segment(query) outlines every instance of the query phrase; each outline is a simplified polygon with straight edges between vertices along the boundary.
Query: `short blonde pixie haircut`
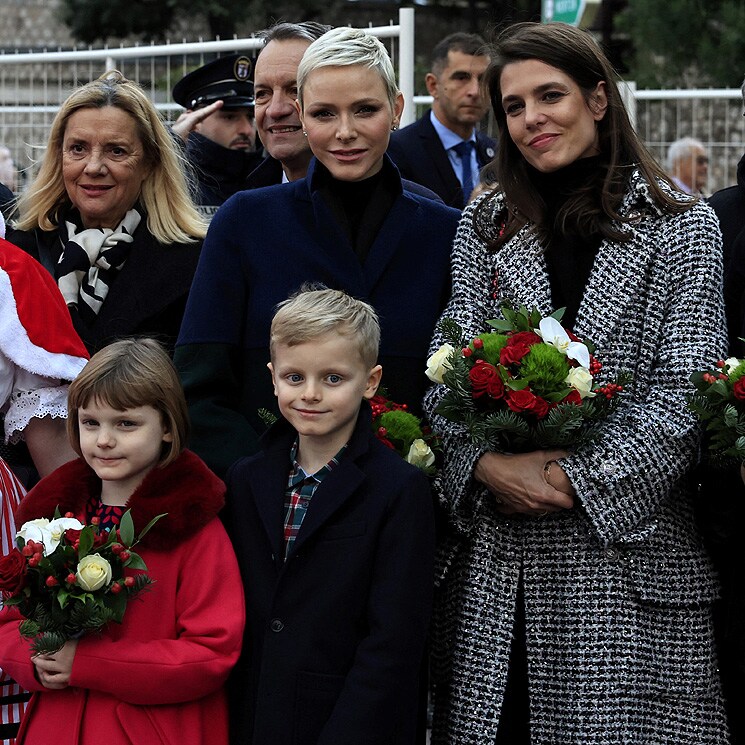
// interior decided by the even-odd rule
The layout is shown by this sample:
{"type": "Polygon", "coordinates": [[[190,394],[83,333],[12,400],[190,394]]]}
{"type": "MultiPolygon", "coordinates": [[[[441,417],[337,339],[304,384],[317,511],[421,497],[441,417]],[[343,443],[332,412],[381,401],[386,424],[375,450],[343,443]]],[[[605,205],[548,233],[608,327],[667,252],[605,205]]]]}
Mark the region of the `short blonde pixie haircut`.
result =
{"type": "Polygon", "coordinates": [[[96,401],[118,410],[122,410],[149,405],[159,411],[166,430],[172,437],[172,442],[164,442],[159,466],[163,467],[175,460],[185,448],[189,433],[189,421],[186,401],[175,367],[162,346],[154,338],[124,339],[113,343],[94,354],[77,378],[69,385],[67,431],[72,448],[81,456],[78,411],[96,401]]]}
{"type": "Polygon", "coordinates": [[[324,67],[341,67],[355,65],[361,65],[378,73],[382,78],[390,105],[394,108],[396,99],[400,92],[396,80],[395,71],[390,57],[386,48],[378,38],[362,30],[345,27],[331,29],[309,45],[300,62],[297,74],[297,99],[302,112],[303,108],[303,89],[307,77],[312,71],[324,67]]]}
{"type": "Polygon", "coordinates": [[[315,340],[332,332],[348,337],[360,355],[363,362],[369,369],[377,364],[380,339],[380,327],[376,311],[367,303],[356,299],[341,291],[324,288],[315,288],[303,286],[300,291],[278,305],[271,325],[270,338],[270,353],[273,361],[276,345],[293,346],[315,340]]]}

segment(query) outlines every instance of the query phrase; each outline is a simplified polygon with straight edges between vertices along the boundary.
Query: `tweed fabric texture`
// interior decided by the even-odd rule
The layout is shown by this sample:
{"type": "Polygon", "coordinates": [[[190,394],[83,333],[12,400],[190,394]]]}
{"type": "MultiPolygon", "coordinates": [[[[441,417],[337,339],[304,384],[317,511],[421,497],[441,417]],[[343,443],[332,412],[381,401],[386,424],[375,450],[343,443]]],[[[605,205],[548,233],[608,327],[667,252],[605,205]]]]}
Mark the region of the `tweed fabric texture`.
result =
{"type": "MultiPolygon", "coordinates": [[[[722,297],[721,239],[716,219],[710,207],[701,202],[679,215],[662,214],[652,202],[646,182],[634,171],[620,212],[632,219],[630,243],[602,242],[573,329],[595,343],[608,380],[620,369],[630,369],[634,378],[623,403],[593,441],[560,461],[576,491],[575,508],[546,516],[505,516],[496,511],[494,498],[470,477],[481,452],[467,441],[462,427],[433,414],[444,387],[431,388],[424,405],[445,443],[445,463],[439,478],[439,498],[450,528],[439,549],[433,641],[434,742],[438,745],[486,745],[495,741],[506,679],[517,588],[521,573],[525,595],[532,745],[700,745],[728,742],[713,641],[710,607],[718,589],[695,527],[687,473],[697,457],[700,432],[686,404],[690,372],[721,358],[726,347],[722,297]]],[[[490,253],[473,225],[476,219],[482,234],[495,236],[504,198],[483,196],[465,210],[455,241],[453,259],[453,297],[443,315],[455,319],[469,336],[486,331],[485,320],[497,317],[500,300],[553,311],[543,248],[529,224],[496,253],[490,253]]],[[[443,342],[437,332],[432,351],[443,342]]]]}

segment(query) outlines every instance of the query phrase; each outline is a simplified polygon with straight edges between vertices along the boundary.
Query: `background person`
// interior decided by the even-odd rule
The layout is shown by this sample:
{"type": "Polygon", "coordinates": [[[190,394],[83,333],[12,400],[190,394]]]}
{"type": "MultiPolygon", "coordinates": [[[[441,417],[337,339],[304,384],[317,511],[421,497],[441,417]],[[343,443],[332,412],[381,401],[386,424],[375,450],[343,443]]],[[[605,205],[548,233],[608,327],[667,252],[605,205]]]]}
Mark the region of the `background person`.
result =
{"type": "Polygon", "coordinates": [[[489,63],[484,40],[478,35],[459,32],[448,36],[436,45],[432,53],[431,69],[425,79],[428,92],[434,97],[432,108],[414,123],[394,133],[391,137],[388,153],[404,177],[430,189],[440,196],[447,205],[461,209],[467,204],[472,190],[478,183],[479,170],[494,157],[494,141],[476,129],[489,108],[481,86],[483,75],[489,63]]]}
{"type": "Polygon", "coordinates": [[[144,334],[156,336],[172,349],[177,335],[205,229],[188,193],[179,152],[153,104],[139,86],[113,70],[72,92],[54,119],[40,171],[19,200],[15,230],[9,231],[9,239],[41,262],[55,278],[68,306],[76,330],[91,353],[123,335],[144,334]]]}
{"type": "Polygon", "coordinates": [[[246,178],[262,159],[261,154],[255,151],[256,134],[254,120],[254,87],[250,77],[253,65],[247,55],[235,54],[216,59],[187,74],[176,83],[173,89],[173,99],[186,109],[171,128],[186,143],[185,157],[192,168],[196,180],[197,194],[196,201],[204,215],[210,217],[229,196],[245,188],[246,178]]]}
{"type": "Polygon", "coordinates": [[[427,384],[424,372],[429,335],[449,295],[450,250],[459,212],[408,191],[385,153],[391,129],[398,123],[403,103],[386,49],[375,37],[349,28],[332,30],[308,47],[298,72],[298,113],[315,157],[304,179],[234,195],[213,218],[190,296],[175,357],[187,395],[194,428],[192,446],[220,476],[238,458],[257,450],[257,433],[264,429],[259,408],[277,410],[271,386],[265,374],[271,317],[275,306],[306,282],[318,281],[371,303],[382,319],[381,361],[387,372],[383,383],[392,399],[418,409],[427,384]]]}
{"type": "Polygon", "coordinates": [[[701,201],[680,196],[639,141],[628,119],[611,66],[590,34],[568,25],[522,23],[509,28],[498,38],[486,78],[498,129],[498,152],[494,165],[500,189],[478,199],[464,212],[453,251],[453,297],[443,315],[460,323],[467,339],[484,332],[504,301],[538,308],[543,316],[566,306],[563,324],[596,343],[604,381],[627,369],[634,378],[615,414],[601,422],[593,441],[569,453],[542,450],[517,454],[484,451],[471,443],[461,427],[434,415],[444,386],[433,387],[424,405],[444,440],[445,460],[441,495],[450,529],[440,548],[435,617],[432,636],[435,718],[432,742],[438,745],[550,743],[597,745],[625,742],[663,743],[672,736],[678,745],[726,744],[728,736],[713,641],[711,609],[718,590],[693,519],[690,471],[698,455],[700,431],[686,401],[691,371],[705,367],[725,352],[721,275],[721,240],[713,211],[701,201]]]}
{"type": "Polygon", "coordinates": [[[687,137],[676,140],[669,146],[666,158],[666,168],[674,183],[679,189],[687,194],[696,195],[703,193],[707,184],[709,159],[703,144],[697,139],[687,137]]]}

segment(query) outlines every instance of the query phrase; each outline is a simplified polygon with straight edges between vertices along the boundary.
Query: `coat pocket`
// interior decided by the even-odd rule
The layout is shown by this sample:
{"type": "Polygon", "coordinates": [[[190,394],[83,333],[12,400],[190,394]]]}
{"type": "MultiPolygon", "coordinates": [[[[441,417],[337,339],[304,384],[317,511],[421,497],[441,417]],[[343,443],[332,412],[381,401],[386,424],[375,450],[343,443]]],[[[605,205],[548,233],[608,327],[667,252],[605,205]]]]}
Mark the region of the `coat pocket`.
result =
{"type": "Polygon", "coordinates": [[[150,707],[133,705],[122,703],[116,707],[116,714],[121,728],[133,745],[140,745],[144,743],[151,745],[176,745],[175,741],[168,737],[152,715],[150,707]]]}
{"type": "Polygon", "coordinates": [[[322,730],[332,713],[345,682],[345,676],[341,675],[321,674],[300,671],[297,676],[293,741],[293,745],[316,745],[322,730]]]}

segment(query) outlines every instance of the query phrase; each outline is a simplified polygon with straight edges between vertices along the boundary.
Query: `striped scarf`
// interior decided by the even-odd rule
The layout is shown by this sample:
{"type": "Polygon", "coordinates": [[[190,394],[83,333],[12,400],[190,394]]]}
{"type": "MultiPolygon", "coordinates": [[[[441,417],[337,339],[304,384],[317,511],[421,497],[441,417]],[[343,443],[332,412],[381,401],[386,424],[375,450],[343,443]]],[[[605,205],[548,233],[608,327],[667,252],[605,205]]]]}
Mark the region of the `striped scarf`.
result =
{"type": "Polygon", "coordinates": [[[130,209],[116,229],[102,228],[78,229],[74,222],[63,221],[59,228],[63,249],[55,273],[59,288],[68,306],[75,305],[82,319],[89,325],[95,320],[114,280],[124,265],[132,247],[133,234],[141,219],[140,213],[135,209],[130,209]]]}

